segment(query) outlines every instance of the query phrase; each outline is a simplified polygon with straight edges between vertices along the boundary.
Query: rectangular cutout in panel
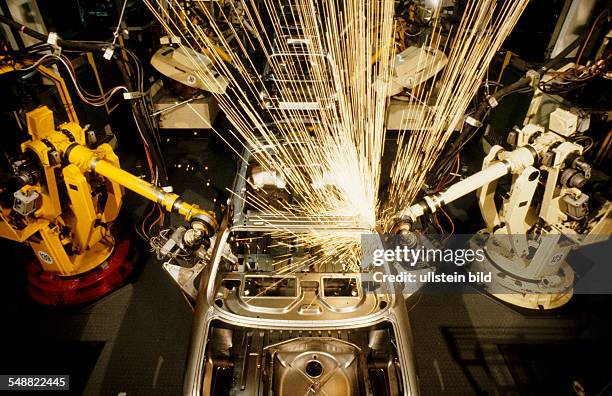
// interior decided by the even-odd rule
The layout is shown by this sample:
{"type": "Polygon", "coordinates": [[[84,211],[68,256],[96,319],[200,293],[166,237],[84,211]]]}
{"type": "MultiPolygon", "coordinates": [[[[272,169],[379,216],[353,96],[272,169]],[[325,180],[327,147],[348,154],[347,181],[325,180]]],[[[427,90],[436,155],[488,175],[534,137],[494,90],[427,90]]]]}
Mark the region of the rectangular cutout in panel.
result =
{"type": "Polygon", "coordinates": [[[296,286],[296,279],[287,277],[273,277],[251,276],[246,277],[243,292],[243,296],[250,297],[294,297],[297,295],[296,286]]]}
{"type": "Polygon", "coordinates": [[[357,278],[323,278],[324,292],[324,297],[357,297],[359,293],[357,286],[357,278]]]}

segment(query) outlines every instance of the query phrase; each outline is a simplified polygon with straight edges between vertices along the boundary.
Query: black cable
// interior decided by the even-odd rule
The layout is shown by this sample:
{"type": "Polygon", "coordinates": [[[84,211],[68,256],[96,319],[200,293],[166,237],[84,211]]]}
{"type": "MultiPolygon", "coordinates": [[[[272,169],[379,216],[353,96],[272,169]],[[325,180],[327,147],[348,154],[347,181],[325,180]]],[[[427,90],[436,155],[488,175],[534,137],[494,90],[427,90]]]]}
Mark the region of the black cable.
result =
{"type": "MultiPolygon", "coordinates": [[[[77,49],[77,50],[94,52],[95,51],[103,51],[107,48],[112,46],[112,44],[104,42],[84,42],[65,40],[58,37],[57,42],[58,46],[68,49],[77,49]]],[[[3,15],[0,15],[0,23],[3,23],[25,34],[43,42],[48,42],[49,36],[34,30],[3,15]]]]}
{"type": "MultiPolygon", "coordinates": [[[[158,139],[156,139],[154,131],[151,129],[151,125],[146,121],[146,117],[150,115],[140,107],[142,104],[139,98],[130,101],[130,105],[135,116],[135,120],[138,128],[142,131],[142,137],[149,150],[152,160],[158,169],[159,182],[167,186],[168,180],[165,164],[158,139]]],[[[117,60],[118,68],[126,86],[130,91],[134,91],[134,87],[120,60],[117,60]]],[[[140,88],[140,81],[137,81],[138,88],[140,88]]]]}
{"type": "MultiPolygon", "coordinates": [[[[135,86],[140,97],[129,101],[137,127],[142,133],[142,137],[149,150],[153,164],[157,172],[157,183],[166,187],[169,183],[164,157],[162,153],[158,129],[151,115],[150,107],[143,95],[144,89],[144,74],[142,65],[134,53],[127,48],[123,48],[130,56],[134,62],[136,69],[116,55],[112,56],[117,62],[118,68],[127,88],[133,93],[135,86]],[[125,70],[129,70],[130,74],[135,77],[135,84],[133,84],[125,70]]],[[[96,52],[105,51],[109,48],[122,48],[114,43],[90,41],[73,41],[57,38],[56,45],[67,51],[73,50],[87,52],[96,52]]],[[[23,33],[43,42],[32,46],[32,53],[37,52],[42,48],[49,49],[49,35],[38,32],[1,14],[0,21],[15,30],[23,33]]],[[[167,223],[166,216],[163,216],[163,224],[167,223]]],[[[153,180],[156,175],[151,175],[153,180]]]]}
{"type": "MultiPolygon", "coordinates": [[[[19,49],[24,49],[25,45],[22,39],[21,35],[18,34],[18,30],[14,27],[10,27],[13,37],[18,48],[19,49]]],[[[9,8],[8,3],[7,1],[0,1],[0,9],[4,15],[10,15],[11,12],[9,8]]]]}
{"type": "MultiPolygon", "coordinates": [[[[586,32],[579,36],[562,51],[543,65],[536,71],[541,78],[548,70],[555,68],[566,61],[566,57],[586,39],[586,32]]],[[[533,78],[532,76],[526,76],[505,87],[500,89],[490,96],[498,102],[508,95],[525,88],[529,87],[533,78]]],[[[482,122],[482,118],[491,107],[492,100],[486,100],[481,102],[474,114],[473,118],[478,121],[482,122]]],[[[468,134],[474,126],[468,124],[467,129],[468,134]]],[[[599,15],[595,20],[599,22],[599,15]]]]}
{"type": "MultiPolygon", "coordinates": [[[[164,159],[159,140],[159,136],[155,133],[155,129],[150,120],[150,113],[143,97],[130,100],[130,104],[137,127],[142,133],[142,138],[156,170],[158,175],[157,184],[163,186],[168,185],[168,177],[164,159]]],[[[142,66],[136,56],[130,51],[126,49],[128,53],[134,62],[134,67],[127,61],[120,57],[115,57],[119,70],[124,81],[129,90],[133,91],[135,87],[139,92],[143,92],[144,79],[142,73],[142,66]],[[128,75],[127,70],[131,71],[130,74],[134,79],[133,83],[128,75]]],[[[155,209],[156,204],[152,203],[146,209],[142,217],[135,222],[135,227],[136,231],[143,239],[148,240],[147,236],[141,234],[138,226],[145,228],[147,227],[146,221],[151,215],[155,209]]],[[[170,216],[163,216],[163,210],[161,227],[169,224],[170,216]]],[[[151,177],[153,182],[156,175],[152,174],[151,177]]]]}
{"type": "MultiPolygon", "coordinates": [[[[158,169],[158,175],[162,184],[167,185],[168,181],[167,173],[164,160],[161,151],[159,135],[155,132],[157,129],[154,122],[150,116],[149,107],[144,98],[140,97],[130,102],[133,111],[136,116],[138,125],[143,133],[143,137],[147,145],[150,149],[153,161],[158,169]]],[[[90,52],[103,51],[114,45],[112,43],[88,41],[76,41],[64,40],[58,37],[57,45],[68,50],[76,50],[90,52]]],[[[136,77],[136,84],[133,84],[122,65],[119,62],[118,67],[126,86],[130,91],[134,91],[134,85],[139,93],[144,92],[144,79],[141,64],[137,57],[130,50],[123,48],[135,62],[137,73],[133,73],[133,68],[131,74],[136,77]]],[[[3,23],[46,44],[48,41],[49,35],[41,33],[30,28],[3,15],[0,15],[0,23],[3,23]]],[[[120,48],[116,44],[114,48],[120,48]]]]}
{"type": "MultiPolygon", "coordinates": [[[[465,125],[456,140],[447,148],[434,168],[435,170],[428,179],[428,184],[433,187],[442,175],[447,175],[457,153],[478,133],[488,112],[507,96],[514,93],[525,92],[530,87],[534,77],[533,75],[528,75],[500,89],[479,103],[470,115],[470,119],[465,121],[465,125]]],[[[562,51],[543,65],[537,70],[538,78],[542,77],[547,71],[556,67],[565,61],[565,58],[586,39],[586,33],[583,33],[571,43],[562,51]]],[[[600,20],[598,16],[596,22],[600,20]]]]}
{"type": "MultiPolygon", "coordinates": [[[[144,95],[137,98],[137,104],[140,108],[140,114],[146,122],[148,129],[146,130],[151,131],[152,142],[155,146],[155,150],[159,153],[159,163],[157,164],[160,172],[159,176],[164,186],[168,184],[167,170],[165,160],[162,153],[161,142],[161,138],[159,134],[159,129],[154,119],[151,115],[152,111],[152,107],[144,95]]],[[[144,86],[143,67],[138,58],[133,52],[128,49],[125,49],[133,60],[138,71],[138,88],[139,92],[144,92],[144,86]]]]}

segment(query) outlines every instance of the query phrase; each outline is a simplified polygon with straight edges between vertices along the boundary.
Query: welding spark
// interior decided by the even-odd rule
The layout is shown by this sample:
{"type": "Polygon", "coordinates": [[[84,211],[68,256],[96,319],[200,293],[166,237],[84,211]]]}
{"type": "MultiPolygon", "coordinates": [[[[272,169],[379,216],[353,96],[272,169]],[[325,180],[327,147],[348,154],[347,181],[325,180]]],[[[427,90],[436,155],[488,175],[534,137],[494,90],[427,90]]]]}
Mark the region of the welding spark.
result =
{"type": "Polygon", "coordinates": [[[344,271],[359,271],[360,237],[363,232],[390,231],[395,214],[412,203],[424,185],[426,176],[449,138],[462,125],[465,111],[480,85],[490,61],[519,18],[528,0],[499,1],[495,0],[468,1],[460,24],[450,39],[442,38],[438,12],[434,12],[431,32],[424,46],[444,50],[449,58],[445,69],[428,84],[412,90],[410,103],[415,105],[406,115],[406,119],[419,118],[418,127],[400,133],[385,202],[380,202],[381,161],[385,142],[388,83],[392,77],[394,49],[394,0],[344,0],[294,0],[281,5],[271,0],[228,1],[229,12],[213,12],[208,2],[191,2],[196,12],[184,8],[181,1],[144,0],[169,35],[181,38],[181,46],[207,55],[213,63],[207,66],[195,57],[191,59],[198,78],[206,83],[233,127],[230,132],[243,147],[233,148],[236,153],[246,152],[268,171],[281,177],[287,190],[297,199],[275,208],[265,200],[250,196],[250,204],[263,215],[276,215],[288,220],[305,217],[321,223],[340,216],[354,219],[355,229],[347,231],[337,230],[332,233],[313,229],[298,233],[282,227],[273,232],[280,236],[296,237],[300,244],[317,252],[311,262],[293,263],[281,270],[287,274],[310,264],[319,268],[341,262],[344,271]],[[269,72],[266,76],[257,65],[262,58],[269,72]],[[286,103],[309,103],[302,107],[286,103]]]}

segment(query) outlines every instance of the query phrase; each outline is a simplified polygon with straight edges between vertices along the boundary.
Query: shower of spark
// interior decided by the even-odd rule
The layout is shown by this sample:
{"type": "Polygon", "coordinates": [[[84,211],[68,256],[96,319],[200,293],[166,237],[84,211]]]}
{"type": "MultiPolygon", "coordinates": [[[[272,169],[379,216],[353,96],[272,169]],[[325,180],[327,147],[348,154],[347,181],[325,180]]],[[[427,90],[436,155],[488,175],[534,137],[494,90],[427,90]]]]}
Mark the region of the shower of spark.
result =
{"type": "MultiPolygon", "coordinates": [[[[430,85],[438,90],[422,90],[413,95],[413,103],[427,103],[417,130],[401,133],[386,202],[378,200],[388,98],[386,85],[379,82],[391,80],[394,36],[394,0],[388,0],[292,0],[283,9],[273,0],[230,2],[231,13],[213,15],[206,2],[191,2],[197,7],[199,22],[175,0],[144,0],[170,36],[180,37],[183,46],[207,55],[213,63],[207,66],[193,56],[191,60],[199,78],[211,87],[221,109],[233,126],[231,133],[244,147],[234,149],[239,155],[244,150],[269,172],[280,176],[297,199],[279,209],[257,199],[250,203],[263,213],[290,219],[299,215],[319,222],[338,217],[355,218],[355,231],[329,233],[313,230],[299,236],[301,243],[316,249],[316,267],[332,261],[345,262],[348,270],[358,271],[360,233],[380,229],[389,230],[394,213],[412,203],[445,143],[462,121],[469,102],[474,95],[494,54],[516,22],[528,0],[505,1],[499,7],[496,0],[470,1],[451,43],[441,43],[440,35],[433,34],[426,45],[435,48],[448,47],[448,63],[438,80],[430,85]],[[271,105],[270,99],[276,95],[289,101],[308,96],[315,105],[306,110],[271,105]],[[270,90],[262,72],[258,71],[256,58],[266,62],[270,71],[277,79],[275,90],[270,90]],[[296,45],[301,45],[304,61],[296,62],[278,53],[295,53],[296,45]],[[308,83],[292,77],[307,74],[308,83]]],[[[278,234],[295,234],[279,228],[278,234]]]]}
{"type": "MultiPolygon", "coordinates": [[[[389,191],[389,199],[381,205],[382,229],[389,230],[393,226],[394,216],[397,212],[411,205],[424,185],[427,176],[451,135],[463,124],[466,111],[484,78],[488,67],[493,57],[515,25],[527,4],[527,0],[503,1],[500,6],[496,0],[469,1],[462,19],[449,48],[448,63],[435,85],[440,88],[433,98],[431,90],[422,92],[413,98],[413,104],[426,103],[426,110],[416,107],[407,115],[407,119],[419,118],[418,126],[412,131],[406,131],[399,136],[398,143],[399,147],[392,167],[389,191]]],[[[436,48],[440,45],[434,37],[429,40],[429,46],[436,48]]]]}

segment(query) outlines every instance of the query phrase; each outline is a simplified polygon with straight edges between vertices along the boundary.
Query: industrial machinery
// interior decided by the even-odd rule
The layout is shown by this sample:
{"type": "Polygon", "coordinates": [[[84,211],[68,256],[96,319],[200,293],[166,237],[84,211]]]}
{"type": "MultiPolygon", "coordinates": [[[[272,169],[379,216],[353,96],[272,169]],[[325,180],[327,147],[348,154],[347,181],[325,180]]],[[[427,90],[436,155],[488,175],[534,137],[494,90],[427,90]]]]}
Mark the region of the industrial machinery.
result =
{"type": "Polygon", "coordinates": [[[151,65],[166,78],[157,80],[150,90],[154,109],[156,110],[153,114],[158,116],[160,129],[187,129],[191,130],[211,128],[218,111],[218,106],[215,98],[209,92],[221,94],[225,92],[228,82],[222,77],[217,75],[210,80],[205,81],[198,76],[198,71],[203,69],[210,70],[213,62],[206,55],[195,51],[187,47],[179,47],[163,46],[151,57],[151,65]]]}
{"type": "MultiPolygon", "coordinates": [[[[492,281],[477,286],[509,306],[542,311],[561,307],[572,298],[577,277],[567,258],[572,250],[607,240],[612,232],[612,203],[608,194],[590,183],[612,146],[612,133],[597,139],[589,134],[589,106],[574,106],[563,96],[598,78],[610,78],[610,32],[599,36],[599,49],[589,41],[611,13],[594,16],[591,27],[540,65],[524,65],[519,81],[501,82],[513,55],[497,53],[514,25],[503,20],[520,18],[519,2],[488,1],[481,10],[474,2],[413,0],[392,2],[264,1],[145,1],[167,35],[138,56],[122,43],[123,10],[111,42],[72,41],[37,32],[0,14],[0,22],[41,42],[30,47],[2,52],[2,67],[22,82],[23,72],[38,73],[54,80],[63,100],[55,109],[43,101],[30,101],[9,116],[25,122],[28,136],[7,159],[0,189],[0,237],[29,245],[37,258],[27,266],[32,298],[48,305],[70,305],[91,302],[124,284],[138,258],[127,232],[115,226],[127,189],[154,204],[138,228],[162,268],[172,277],[195,312],[184,381],[185,395],[419,395],[419,383],[409,313],[424,281],[407,284],[376,280],[379,273],[395,275],[406,270],[397,260],[385,259],[381,266],[350,262],[347,257],[365,257],[365,236],[378,248],[395,238],[407,247],[449,248],[459,217],[449,209],[467,200],[461,232],[472,232],[466,247],[484,250],[484,260],[454,265],[453,270],[475,274],[490,273],[492,281]],[[173,144],[169,131],[182,130],[199,137],[199,129],[209,129],[232,148],[233,156],[210,167],[237,168],[228,200],[219,203],[222,219],[174,194],[162,152],[173,144]],[[116,149],[79,121],[64,80],[52,78],[55,66],[68,73],[83,104],[108,108],[119,92],[134,123],[121,132],[140,137],[150,175],[138,177],[122,169],[116,149]],[[117,71],[119,82],[112,88],[95,73],[100,95],[84,90],[70,58],[72,51],[103,59],[105,69],[117,71]],[[526,115],[504,117],[519,126],[492,127],[486,119],[507,95],[533,93],[526,115]],[[501,64],[497,80],[487,60],[495,58],[501,64]],[[483,225],[466,213],[478,206],[483,225]],[[165,212],[177,213],[173,222],[162,219],[165,212]],[[150,60],[151,75],[138,58],[150,60]],[[565,60],[573,51],[578,53],[574,63],[565,60]]],[[[446,270],[440,263],[421,260],[409,269],[412,274],[432,274],[446,270]]],[[[205,158],[198,143],[189,142],[192,155],[205,158]]]]}
{"type": "MultiPolygon", "coordinates": [[[[324,392],[328,394],[409,394],[416,388],[410,330],[405,298],[415,292],[391,283],[373,283],[373,269],[366,267],[360,272],[345,272],[341,261],[312,267],[309,251],[293,238],[302,230],[315,228],[320,232],[339,233],[354,229],[358,232],[369,233],[351,218],[313,219],[293,217],[285,213],[271,214],[258,211],[256,203],[263,199],[277,201],[282,211],[282,201],[299,199],[286,190],[285,180],[256,166],[245,151],[233,189],[242,193],[233,198],[209,253],[188,269],[166,261],[164,266],[195,304],[195,320],[185,388],[190,393],[215,394],[225,388],[237,394],[324,392]],[[295,231],[294,236],[278,233],[279,229],[295,231]],[[201,273],[199,288],[196,280],[201,273]]],[[[564,110],[554,112],[548,128],[531,124],[510,133],[514,149],[507,151],[498,146],[492,147],[483,162],[482,170],[419,202],[397,214],[398,230],[405,235],[417,232],[414,226],[425,213],[436,213],[441,207],[475,191],[487,226],[469,242],[474,249],[485,247],[486,261],[472,263],[468,271],[493,273],[493,282],[485,284],[486,291],[511,304],[532,309],[551,309],[563,305],[572,297],[573,271],[564,260],[571,249],[608,239],[612,228],[611,203],[597,195],[587,196],[581,189],[590,175],[590,167],[582,157],[584,147],[577,143],[575,130],[559,129],[556,118],[564,110]],[[503,193],[497,183],[505,177],[511,178],[507,193],[503,193]]],[[[398,272],[397,263],[388,263],[387,272],[398,272]]],[[[164,259],[173,257],[166,249],[164,259]]]]}
{"type": "MultiPolygon", "coordinates": [[[[271,141],[241,151],[237,176],[231,189],[234,193],[209,251],[191,260],[183,259],[190,254],[179,242],[186,231],[178,229],[154,241],[154,247],[164,266],[196,308],[184,389],[187,394],[215,394],[250,395],[273,394],[384,395],[419,394],[406,299],[417,290],[373,281],[375,270],[365,266],[359,271],[349,271],[341,258],[313,266],[315,253],[298,241],[302,233],[324,234],[332,238],[345,233],[366,234],[373,232],[351,217],[298,216],[283,210],[300,199],[282,174],[256,159],[267,157],[258,152],[271,141]]],[[[421,201],[395,214],[395,229],[406,239],[423,241],[424,228],[419,224],[424,217],[437,214],[445,205],[476,191],[486,228],[470,240],[470,246],[485,248],[485,261],[467,266],[474,273],[492,273],[493,281],[482,286],[486,291],[510,304],[530,309],[550,309],[562,306],[572,296],[574,273],[565,260],[569,250],[608,238],[612,229],[611,202],[584,188],[592,169],[585,157],[585,139],[576,128],[576,116],[558,104],[546,127],[544,117],[507,132],[509,149],[496,145],[490,148],[480,171],[433,194],[425,193],[421,201]]],[[[277,122],[309,124],[310,117],[334,110],[336,63],[326,52],[324,41],[305,35],[290,1],[277,8],[282,23],[269,43],[260,93],[264,117],[269,116],[277,122]]],[[[446,66],[448,59],[442,51],[418,45],[412,46],[396,55],[389,81],[376,81],[387,85],[389,96],[422,89],[446,66]]],[[[518,90],[536,90],[541,77],[576,47],[577,43],[544,67],[528,73],[527,77],[486,97],[485,103],[465,116],[466,122],[450,145],[448,158],[454,161],[466,142],[476,134],[485,115],[505,96],[518,90]]],[[[436,111],[429,103],[420,103],[417,109],[399,105],[393,127],[387,122],[388,129],[422,129],[421,119],[436,111]],[[406,114],[417,119],[406,120],[406,114]]],[[[300,140],[283,142],[281,147],[269,147],[272,153],[287,150],[299,158],[300,140]]],[[[437,183],[452,170],[444,163],[434,171],[437,183]]],[[[401,270],[395,262],[387,262],[384,271],[392,274],[401,270]]],[[[316,167],[317,163],[302,163],[298,160],[291,161],[291,166],[316,167]]],[[[432,265],[418,268],[431,273],[432,265]]],[[[454,177],[462,176],[457,168],[454,177]]]]}
{"type": "MultiPolygon", "coordinates": [[[[412,394],[417,388],[409,320],[402,290],[384,285],[370,291],[366,286],[371,280],[372,273],[347,272],[340,260],[323,265],[312,265],[315,252],[301,246],[299,238],[290,236],[311,228],[329,234],[351,231],[366,233],[353,218],[321,218],[316,220],[291,216],[286,213],[266,214],[257,209],[260,199],[274,200],[282,211],[282,200],[300,200],[284,189],[285,183],[280,177],[267,173],[245,152],[233,188],[241,193],[233,198],[208,255],[189,268],[165,263],[165,267],[195,304],[194,329],[185,382],[186,392],[211,395],[229,391],[236,394],[299,394],[316,393],[332,395],[389,395],[412,394]]],[[[173,256],[160,250],[165,261],[173,256]]],[[[177,246],[174,256],[181,251],[177,246]]]]}
{"type": "MultiPolygon", "coordinates": [[[[298,4],[290,2],[280,3],[278,18],[282,26],[275,36],[270,51],[270,55],[263,71],[263,86],[260,92],[260,97],[263,109],[273,109],[303,111],[334,108],[335,104],[336,88],[333,83],[337,72],[337,66],[334,60],[327,51],[324,44],[304,28],[301,21],[296,19],[298,4]],[[326,97],[321,97],[317,93],[317,89],[323,89],[326,97]]],[[[317,14],[314,18],[321,18],[317,14]]]]}
{"type": "Polygon", "coordinates": [[[33,298],[45,304],[77,304],[90,301],[108,293],[122,284],[134,266],[134,252],[130,251],[130,241],[125,237],[118,237],[112,226],[120,210],[124,187],[162,206],[164,210],[176,212],[192,224],[190,244],[195,250],[213,235],[216,223],[213,215],[181,200],[176,194],[164,191],[120,169],[118,159],[108,143],[96,144],[95,135],[73,122],[65,123],[56,126],[52,112],[45,106],[27,113],[27,126],[31,139],[21,145],[22,155],[13,164],[13,178],[2,189],[3,197],[0,236],[27,244],[34,250],[37,260],[29,265],[30,291],[33,298]]]}
{"type": "Polygon", "coordinates": [[[208,84],[197,77],[197,73],[194,69],[194,65],[205,68],[211,67],[212,60],[205,55],[185,47],[174,48],[169,46],[163,46],[154,54],[151,60],[151,64],[162,74],[191,88],[218,93],[224,93],[228,83],[221,76],[216,78],[216,84],[208,84]]]}
{"type": "Polygon", "coordinates": [[[392,96],[397,95],[405,89],[412,89],[418,86],[439,72],[447,64],[447,59],[443,52],[432,48],[422,47],[410,47],[395,56],[393,67],[393,77],[387,95],[392,96]]]}
{"type": "Polygon", "coordinates": [[[548,129],[539,125],[529,124],[510,133],[509,138],[515,150],[507,151],[500,146],[493,146],[483,161],[482,170],[452,185],[440,193],[430,195],[397,215],[397,220],[413,222],[426,213],[434,213],[441,207],[476,190],[481,213],[487,227],[469,242],[474,248],[486,246],[487,259],[469,266],[470,272],[492,272],[494,281],[485,287],[487,291],[510,304],[533,309],[553,309],[565,304],[572,296],[574,272],[565,259],[570,250],[582,246],[607,240],[612,230],[612,203],[598,195],[590,196],[581,191],[591,175],[591,167],[582,156],[585,147],[576,143],[576,116],[558,107],[550,116],[548,129]],[[497,188],[498,181],[507,175],[511,177],[510,188],[502,195],[497,188]]]}

